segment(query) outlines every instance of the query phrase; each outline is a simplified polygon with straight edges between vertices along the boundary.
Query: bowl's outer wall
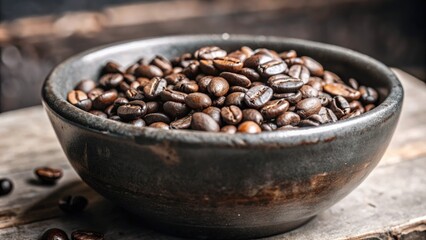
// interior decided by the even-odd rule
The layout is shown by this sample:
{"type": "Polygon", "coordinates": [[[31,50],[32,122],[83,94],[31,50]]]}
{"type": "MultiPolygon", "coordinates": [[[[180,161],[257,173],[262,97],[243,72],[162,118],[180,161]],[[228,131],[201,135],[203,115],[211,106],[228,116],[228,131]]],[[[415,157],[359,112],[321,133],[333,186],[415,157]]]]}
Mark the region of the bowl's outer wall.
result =
{"type": "Polygon", "coordinates": [[[46,110],[65,153],[71,163],[83,180],[103,195],[129,210],[153,221],[180,226],[192,226],[213,229],[225,229],[222,236],[259,236],[276,233],[294,226],[294,222],[305,220],[326,209],[348,194],[367,176],[380,160],[391,138],[400,114],[402,102],[402,90],[400,85],[391,84],[388,78],[393,77],[386,70],[373,68],[364,62],[318,49],[303,42],[279,40],[272,42],[247,37],[227,42],[216,36],[211,38],[190,38],[186,41],[174,42],[170,40],[144,41],[123,45],[111,53],[105,51],[87,55],[73,61],[54,76],[56,83],[45,83],[43,96],[46,110]],[[267,138],[261,138],[257,146],[252,140],[217,144],[230,136],[217,135],[221,140],[206,142],[201,139],[167,140],[142,134],[138,136],[127,136],[118,130],[114,133],[92,129],[79,124],[87,117],[82,110],[80,116],[69,118],[66,112],[58,113],[65,103],[52,102],[49,89],[56,89],[64,99],[67,93],[81,78],[95,78],[100,67],[109,59],[129,64],[143,56],[151,57],[157,53],[171,58],[187,51],[193,51],[202,45],[218,45],[228,50],[236,49],[242,45],[271,48],[279,51],[294,49],[303,55],[313,56],[328,69],[335,71],[344,77],[353,76],[362,83],[375,86],[380,89],[382,100],[394,89],[401,91],[391,104],[392,108],[378,122],[379,112],[368,114],[372,121],[351,120],[342,122],[335,130],[309,140],[290,142],[284,138],[276,143],[270,143],[267,138]]]}

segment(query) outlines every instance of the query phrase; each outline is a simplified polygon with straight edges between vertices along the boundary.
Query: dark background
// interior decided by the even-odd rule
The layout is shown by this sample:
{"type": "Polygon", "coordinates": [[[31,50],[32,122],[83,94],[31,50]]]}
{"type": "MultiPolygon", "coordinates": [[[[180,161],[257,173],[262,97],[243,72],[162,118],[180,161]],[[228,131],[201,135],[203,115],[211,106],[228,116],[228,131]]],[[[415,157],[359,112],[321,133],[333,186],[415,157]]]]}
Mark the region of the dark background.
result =
{"type": "Polygon", "coordinates": [[[42,82],[47,74],[57,63],[73,54],[98,45],[129,39],[176,34],[211,33],[237,33],[271,35],[301,38],[344,46],[367,54],[382,61],[392,67],[398,67],[423,80],[426,78],[426,37],[425,0],[400,1],[392,0],[303,0],[299,1],[287,0],[220,0],[216,1],[186,0],[136,1],[93,0],[89,1],[75,0],[18,0],[0,0],[0,112],[40,104],[40,91],[42,82]]]}

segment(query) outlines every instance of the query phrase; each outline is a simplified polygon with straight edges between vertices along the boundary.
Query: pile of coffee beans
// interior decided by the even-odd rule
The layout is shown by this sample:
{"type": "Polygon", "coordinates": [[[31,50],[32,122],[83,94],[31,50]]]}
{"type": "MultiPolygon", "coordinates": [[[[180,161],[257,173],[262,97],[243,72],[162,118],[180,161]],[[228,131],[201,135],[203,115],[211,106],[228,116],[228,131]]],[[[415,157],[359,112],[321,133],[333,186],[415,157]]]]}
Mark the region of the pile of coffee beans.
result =
{"type": "Polygon", "coordinates": [[[192,53],[186,53],[176,58],[169,60],[161,56],[157,56],[149,61],[142,59],[125,69],[115,62],[108,62],[103,68],[99,81],[83,80],[68,94],[67,99],[72,104],[99,117],[125,122],[140,127],[151,127],[165,129],[189,129],[203,131],[234,133],[258,133],[264,131],[285,130],[303,127],[317,126],[357,116],[374,108],[378,101],[378,92],[371,87],[361,86],[353,77],[344,82],[337,74],[327,70],[318,62],[309,56],[300,56],[293,50],[278,53],[272,50],[261,48],[254,50],[246,46],[232,52],[228,52],[216,46],[207,46],[199,49],[192,53]]]}

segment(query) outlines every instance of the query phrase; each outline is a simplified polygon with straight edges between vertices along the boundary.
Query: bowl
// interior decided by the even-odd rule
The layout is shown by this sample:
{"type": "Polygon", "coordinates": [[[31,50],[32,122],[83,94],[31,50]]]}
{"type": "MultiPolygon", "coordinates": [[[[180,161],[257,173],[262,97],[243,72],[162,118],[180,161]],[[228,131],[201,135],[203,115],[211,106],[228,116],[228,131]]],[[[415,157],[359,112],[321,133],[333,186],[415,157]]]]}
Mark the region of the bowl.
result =
{"type": "Polygon", "coordinates": [[[137,221],[170,233],[199,238],[252,238],[272,235],[288,231],[302,225],[343,198],[362,182],[378,163],[390,141],[400,114],[403,97],[403,89],[396,77],[385,65],[365,55],[340,47],[296,39],[273,37],[223,34],[225,35],[197,35],[164,37],[131,41],[95,48],[72,57],[57,66],[45,80],[42,91],[43,103],[61,145],[70,163],[84,181],[103,196],[137,216],[137,221]],[[204,45],[216,45],[227,50],[232,50],[244,45],[254,48],[264,47],[280,51],[294,49],[301,55],[311,56],[323,64],[326,69],[336,72],[345,79],[352,76],[361,83],[378,89],[381,103],[374,109],[357,117],[313,128],[305,128],[294,130],[232,135],[184,130],[171,131],[149,128],[139,128],[131,125],[100,118],[78,109],[66,101],[66,94],[83,78],[97,78],[101,66],[111,59],[127,66],[141,57],[150,58],[157,54],[170,58],[185,52],[191,52],[204,45]]]}

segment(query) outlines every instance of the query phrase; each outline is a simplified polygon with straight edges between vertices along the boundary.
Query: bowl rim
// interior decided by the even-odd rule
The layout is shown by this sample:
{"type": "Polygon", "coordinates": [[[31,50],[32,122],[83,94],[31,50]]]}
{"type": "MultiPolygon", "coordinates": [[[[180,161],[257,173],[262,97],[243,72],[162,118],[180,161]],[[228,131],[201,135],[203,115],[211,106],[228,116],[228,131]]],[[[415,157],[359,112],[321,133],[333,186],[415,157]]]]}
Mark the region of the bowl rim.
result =
{"type": "Polygon", "coordinates": [[[108,135],[112,135],[131,139],[139,143],[157,143],[172,142],[178,144],[204,146],[207,142],[209,147],[214,146],[245,147],[283,147],[313,144],[332,141],[339,137],[350,136],[381,125],[388,120],[395,114],[399,115],[403,99],[403,88],[397,77],[387,66],[368,56],[346,48],[328,44],[292,38],[269,36],[226,34],[202,34],[198,35],[181,35],[147,38],[118,42],[93,48],[70,57],[59,64],[49,74],[43,84],[42,91],[42,97],[43,105],[57,116],[68,122],[90,131],[108,135]],[[83,59],[87,60],[101,56],[106,56],[112,52],[119,52],[123,49],[136,48],[142,44],[146,46],[171,43],[172,42],[187,42],[213,41],[252,41],[258,43],[286,43],[315,48],[351,58],[363,63],[385,75],[391,86],[387,98],[372,110],[354,118],[347,119],[336,122],[315,127],[309,127],[283,131],[262,132],[257,134],[230,134],[189,130],[165,130],[146,127],[140,128],[129,124],[101,118],[84,111],[72,105],[55,90],[55,79],[59,78],[61,72],[71,63],[83,59]]]}

